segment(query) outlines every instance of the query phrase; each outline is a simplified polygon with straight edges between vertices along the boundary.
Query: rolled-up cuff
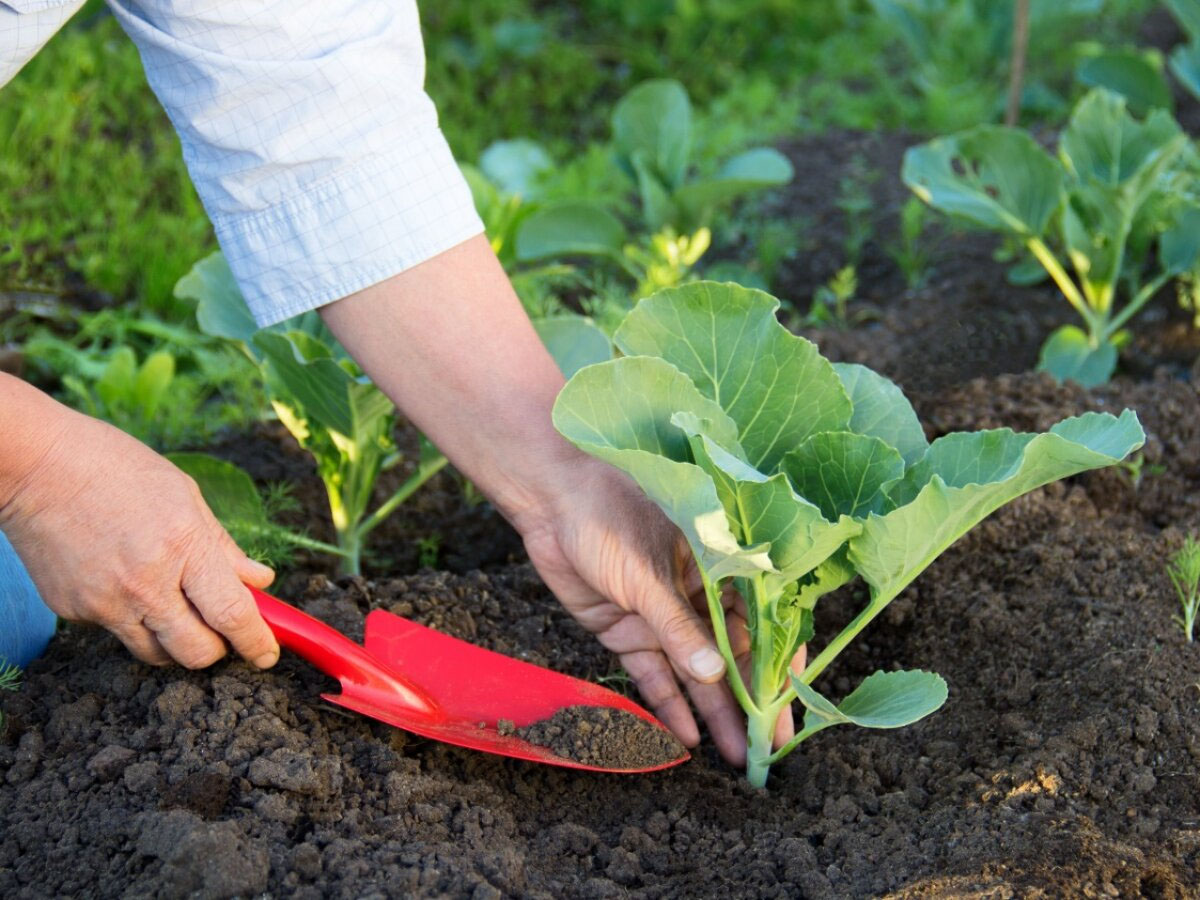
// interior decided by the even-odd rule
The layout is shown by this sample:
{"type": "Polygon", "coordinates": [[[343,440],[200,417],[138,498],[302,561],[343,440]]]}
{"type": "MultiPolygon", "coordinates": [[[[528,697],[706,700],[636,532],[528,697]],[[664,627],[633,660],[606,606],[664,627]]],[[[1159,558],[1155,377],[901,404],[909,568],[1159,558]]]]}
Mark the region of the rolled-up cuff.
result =
{"type": "Polygon", "coordinates": [[[253,315],[262,327],[329,303],[384,280],[450,249],[484,230],[466,183],[439,128],[432,128],[411,136],[391,152],[363,159],[268,208],[244,215],[214,217],[215,232],[253,315]]]}

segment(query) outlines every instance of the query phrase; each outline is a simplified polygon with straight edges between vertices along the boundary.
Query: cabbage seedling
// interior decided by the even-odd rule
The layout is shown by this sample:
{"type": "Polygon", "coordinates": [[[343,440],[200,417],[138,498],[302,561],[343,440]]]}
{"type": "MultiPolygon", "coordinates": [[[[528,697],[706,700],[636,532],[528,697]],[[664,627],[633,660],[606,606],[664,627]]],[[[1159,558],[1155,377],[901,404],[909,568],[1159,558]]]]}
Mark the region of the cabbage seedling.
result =
{"type": "Polygon", "coordinates": [[[1180,601],[1182,614],[1175,617],[1175,621],[1182,627],[1189,643],[1193,641],[1193,631],[1197,613],[1200,608],[1200,542],[1190,535],[1179,550],[1175,553],[1167,567],[1168,574],[1180,601]]]}
{"type": "Polygon", "coordinates": [[[1191,198],[1197,187],[1187,137],[1167,111],[1155,110],[1140,122],[1128,114],[1124,98],[1099,88],[1081,100],[1059,142],[1057,159],[1048,155],[1026,131],[987,124],[915,147],[906,152],[902,173],[905,183],[931,207],[1019,240],[1044,269],[1083,320],[1084,328],[1066,324],[1052,333],[1042,349],[1039,367],[1060,379],[1071,378],[1088,387],[1106,382],[1114,371],[1126,324],[1168,280],[1192,268],[1200,248],[1200,209],[1191,198]],[[1142,278],[1149,247],[1156,243],[1158,258],[1148,278],[1142,278]],[[1051,248],[1048,234],[1056,224],[1060,253],[1051,248]],[[1119,310],[1116,301],[1122,283],[1127,287],[1127,300],[1119,310]],[[1063,259],[1068,260],[1076,277],[1069,275],[1063,259]]]}
{"type": "Polygon", "coordinates": [[[422,436],[420,454],[413,471],[399,488],[372,511],[368,511],[379,474],[402,461],[394,443],[395,407],[385,394],[365,377],[313,312],[269,328],[258,330],[222,255],[218,252],[199,262],[176,286],[176,296],[198,301],[197,320],[204,333],[237,341],[249,357],[259,365],[276,415],[303,448],[312,454],[325,487],[344,574],[359,574],[364,541],[371,531],[448,463],[445,457],[422,436]]]}
{"type": "Polygon", "coordinates": [[[748,717],[748,780],[763,786],[770,766],[815,733],[839,723],[889,729],[914,722],[942,706],[947,688],[939,675],[921,671],[875,672],[836,706],[811,685],[856,635],[952,543],[999,506],[1041,485],[1084,470],[1114,464],[1144,442],[1136,414],[1088,414],[1064,420],[1043,434],[1024,434],[1005,429],[951,434],[929,443],[908,401],[893,383],[863,366],[828,363],[812,343],[787,331],[775,318],[778,301],[764,293],[729,284],[698,282],[660,292],[640,302],[616,331],[615,344],[626,356],[583,368],[568,381],[554,406],[554,424],[574,445],[624,470],[684,533],[703,579],[716,641],[728,665],[731,689],[748,717]],[[870,589],[869,600],[852,622],[824,645],[801,674],[789,670],[794,653],[813,636],[813,609],[820,598],[860,575],[870,589]],[[737,671],[720,601],[721,591],[731,582],[746,601],[753,660],[748,681],[737,671]],[[806,709],[803,725],[792,742],[775,752],[770,745],[779,714],[797,697],[806,709]]]}

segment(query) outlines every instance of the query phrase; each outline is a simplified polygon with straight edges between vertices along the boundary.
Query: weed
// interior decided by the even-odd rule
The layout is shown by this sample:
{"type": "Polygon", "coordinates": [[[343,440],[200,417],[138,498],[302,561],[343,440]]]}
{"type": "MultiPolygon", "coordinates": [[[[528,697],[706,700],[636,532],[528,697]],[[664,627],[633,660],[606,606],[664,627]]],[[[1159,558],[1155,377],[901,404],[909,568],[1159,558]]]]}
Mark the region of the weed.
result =
{"type": "Polygon", "coordinates": [[[872,212],[874,204],[870,191],[870,184],[879,178],[879,174],[869,169],[866,159],[860,154],[855,154],[848,163],[847,172],[840,180],[835,204],[842,212],[845,218],[845,232],[843,247],[849,266],[856,266],[861,262],[863,249],[873,236],[872,212]]]}
{"type": "Polygon", "coordinates": [[[434,532],[416,541],[419,554],[419,565],[423,568],[436,568],[439,562],[442,540],[441,533],[434,532]]]}
{"type": "Polygon", "coordinates": [[[910,197],[901,209],[899,219],[899,238],[889,246],[887,252],[902,272],[909,290],[914,290],[922,286],[929,277],[931,269],[932,251],[922,240],[927,218],[927,208],[917,197],[910,197]]]}
{"type": "Polygon", "coordinates": [[[1167,567],[1167,571],[1178,597],[1182,613],[1173,618],[1181,626],[1188,641],[1192,643],[1195,619],[1200,608],[1200,542],[1194,535],[1186,538],[1182,546],[1172,557],[1167,567]]]}

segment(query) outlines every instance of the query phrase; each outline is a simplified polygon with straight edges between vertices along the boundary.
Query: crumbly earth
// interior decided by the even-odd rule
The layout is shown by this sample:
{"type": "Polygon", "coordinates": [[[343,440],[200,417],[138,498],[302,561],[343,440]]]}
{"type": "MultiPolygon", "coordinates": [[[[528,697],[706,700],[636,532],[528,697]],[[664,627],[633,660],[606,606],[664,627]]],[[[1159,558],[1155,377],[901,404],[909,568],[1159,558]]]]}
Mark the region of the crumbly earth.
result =
{"type": "Polygon", "coordinates": [[[658,766],[681,758],[685,751],[682,745],[668,732],[624,710],[590,706],[571,706],[559,710],[550,718],[536,722],[514,731],[517,736],[531,743],[549,748],[557,755],[580,763],[614,769],[632,769],[658,766]]]}

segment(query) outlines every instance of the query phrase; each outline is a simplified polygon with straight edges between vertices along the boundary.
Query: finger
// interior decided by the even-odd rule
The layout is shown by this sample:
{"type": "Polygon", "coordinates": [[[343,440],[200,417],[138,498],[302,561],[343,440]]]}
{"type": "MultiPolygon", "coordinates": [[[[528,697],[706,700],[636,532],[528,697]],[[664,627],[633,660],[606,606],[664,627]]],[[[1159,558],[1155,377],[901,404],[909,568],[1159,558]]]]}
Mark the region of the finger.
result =
{"type": "Polygon", "coordinates": [[[674,666],[700,683],[717,683],[725,674],[725,662],[718,652],[706,626],[691,604],[674,592],[659,584],[653,586],[635,607],[651,626],[664,650],[674,666]]]}
{"type": "Polygon", "coordinates": [[[153,635],[172,659],[189,669],[200,669],[208,667],[226,655],[228,648],[220,635],[213,631],[187,599],[176,590],[175,601],[161,603],[143,616],[142,623],[153,635]]]}
{"type": "MultiPolygon", "coordinates": [[[[787,743],[795,735],[795,725],[792,707],[790,703],[782,712],[777,722],[773,743],[776,749],[787,743]]],[[[806,665],[807,652],[805,644],[794,654],[790,667],[791,671],[798,675],[802,673],[806,665]]]]}
{"type": "Polygon", "coordinates": [[[262,618],[252,596],[229,565],[223,554],[215,550],[186,565],[183,573],[182,588],[188,600],[211,629],[224,637],[238,654],[259,668],[268,668],[278,662],[279,648],[273,634],[262,618]]]}
{"type": "Polygon", "coordinates": [[[172,658],[157,639],[154,634],[141,624],[115,624],[107,627],[137,659],[154,666],[162,666],[170,663],[172,658]]]}
{"type": "Polygon", "coordinates": [[[717,684],[706,684],[690,681],[687,685],[688,692],[699,714],[706,724],[714,742],[723,758],[736,767],[744,767],[746,758],[746,724],[745,715],[737,704],[729,688],[724,682],[717,684]]]}
{"type": "Polygon", "coordinates": [[[681,691],[673,670],[661,652],[655,651],[639,651],[620,655],[622,664],[636,684],[643,699],[650,706],[654,713],[686,747],[695,747],[699,742],[699,731],[687,701],[681,691]]]}
{"type": "Polygon", "coordinates": [[[249,557],[239,548],[227,531],[218,525],[221,535],[221,544],[227,560],[233,568],[239,580],[261,590],[265,589],[274,581],[275,573],[272,568],[249,557]]]}
{"type": "Polygon", "coordinates": [[[782,710],[777,721],[773,741],[773,748],[778,749],[788,742],[795,735],[793,712],[790,704],[782,710]]]}

